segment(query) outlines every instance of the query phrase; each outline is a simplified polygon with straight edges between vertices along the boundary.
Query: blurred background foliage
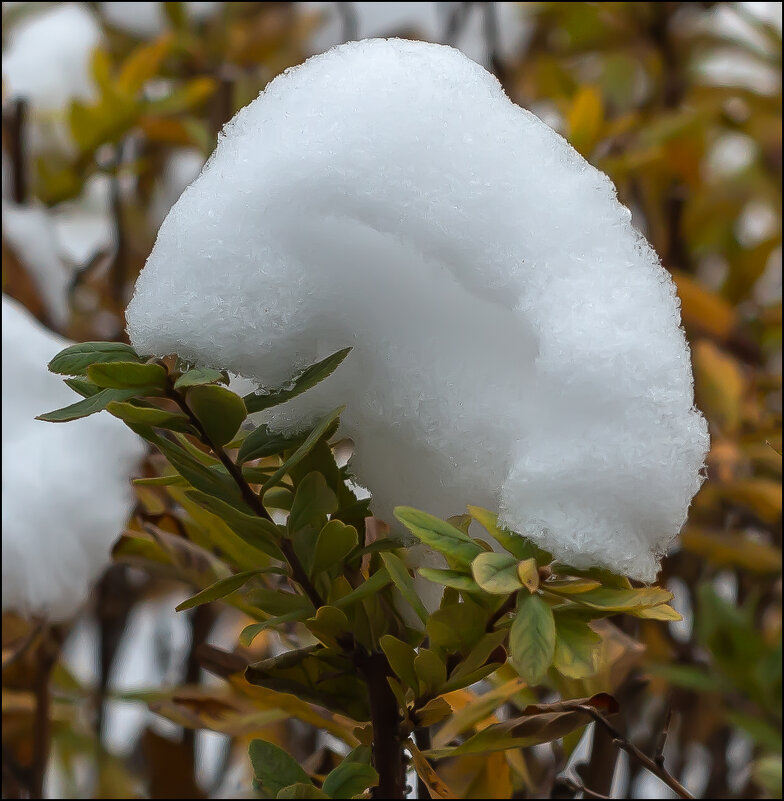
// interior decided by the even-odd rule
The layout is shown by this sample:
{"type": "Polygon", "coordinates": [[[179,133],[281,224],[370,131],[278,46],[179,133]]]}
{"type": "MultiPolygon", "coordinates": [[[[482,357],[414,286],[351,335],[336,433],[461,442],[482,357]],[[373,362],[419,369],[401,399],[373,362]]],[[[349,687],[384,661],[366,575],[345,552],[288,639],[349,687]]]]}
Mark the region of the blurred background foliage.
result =
{"type": "MultiPolygon", "coordinates": [[[[605,641],[602,671],[590,680],[565,680],[554,690],[577,696],[608,689],[622,701],[619,727],[650,754],[667,726],[666,764],[698,797],[781,797],[781,7],[779,3],[91,3],[82,5],[99,22],[101,38],[89,57],[88,90],[46,105],[14,88],[6,63],[16,32],[60,3],[3,3],[3,291],[21,301],[48,326],[76,340],[123,338],[122,312],[163,217],[209,155],[223,124],[282,70],[333,44],[365,35],[402,35],[455,44],[496,72],[510,96],[562,133],[591,163],[606,172],[676,282],[693,357],[697,402],[709,420],[712,440],[707,475],[677,546],[665,562],[661,583],[671,589],[685,620],[666,624],[625,617],[605,641]]],[[[19,657],[31,629],[10,615],[3,620],[3,758],[23,772],[31,761],[30,736],[34,706],[29,667],[38,647],[56,650],[53,760],[47,785],[52,795],[106,797],[231,797],[248,792],[247,740],[260,734],[285,746],[310,770],[325,774],[336,762],[334,739],[357,743],[343,721],[318,717],[301,701],[283,709],[259,688],[219,681],[202,669],[205,643],[233,649],[247,618],[238,610],[213,604],[177,616],[172,608],[191,593],[179,570],[141,571],[126,538],[82,618],[56,631],[57,643],[37,641],[19,657]]],[[[581,740],[482,758],[468,756],[441,766],[441,776],[462,798],[572,796],[574,790],[553,782],[568,764],[591,790],[616,797],[670,797],[666,787],[625,759],[603,731],[589,732],[581,740]]],[[[150,525],[174,538],[184,530],[210,524],[172,488],[139,485],[133,532],[150,525]]],[[[255,659],[281,651],[277,635],[263,634],[252,643],[255,659]]],[[[472,709],[481,687],[456,692],[453,706],[472,709]]],[[[505,713],[500,709],[466,717],[477,730],[505,713]]],[[[3,769],[4,795],[13,795],[16,778],[3,769]]],[[[42,75],[49,67],[45,47],[37,57],[42,75]]],[[[210,664],[212,672],[231,674],[231,666],[210,664]]],[[[163,467],[152,459],[146,474],[157,475],[163,467]]]]}

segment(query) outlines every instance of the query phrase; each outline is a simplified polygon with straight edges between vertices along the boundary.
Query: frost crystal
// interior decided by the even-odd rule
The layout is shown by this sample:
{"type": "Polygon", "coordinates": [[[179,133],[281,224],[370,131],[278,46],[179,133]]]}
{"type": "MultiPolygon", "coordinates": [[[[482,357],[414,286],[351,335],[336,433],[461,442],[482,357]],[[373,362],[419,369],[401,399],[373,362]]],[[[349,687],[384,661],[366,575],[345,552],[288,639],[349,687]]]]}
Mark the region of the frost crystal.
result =
{"type": "Polygon", "coordinates": [[[2,296],[2,371],[3,393],[2,438],[2,609],[60,620],[73,615],[85,598],[90,584],[109,561],[109,552],[133,506],[133,493],[128,480],[143,458],[144,444],[121,423],[105,413],[66,424],[52,424],[35,420],[34,416],[79,400],[60,378],[48,372],[45,364],[69,342],[46,331],[19,303],[2,296]]]}
{"type": "Polygon", "coordinates": [[[408,504],[442,515],[459,513],[467,502],[501,509],[501,520],[578,568],[597,564],[645,581],[655,578],[659,558],[679,529],[699,483],[708,441],[705,421],[693,407],[692,374],[673,283],[616,198],[614,186],[537,117],[511,103],[494,77],[451,47],[400,40],[369,40],[338,47],[281,76],[227,125],[215,154],[165,220],[126,315],[133,344],[143,353],[172,354],[276,386],[293,371],[349,344],[355,349],[332,377],[278,412],[272,423],[282,429],[300,426],[314,415],[347,402],[342,431],[357,442],[352,464],[357,480],[373,492],[375,514],[389,519],[393,505],[408,504]]]}

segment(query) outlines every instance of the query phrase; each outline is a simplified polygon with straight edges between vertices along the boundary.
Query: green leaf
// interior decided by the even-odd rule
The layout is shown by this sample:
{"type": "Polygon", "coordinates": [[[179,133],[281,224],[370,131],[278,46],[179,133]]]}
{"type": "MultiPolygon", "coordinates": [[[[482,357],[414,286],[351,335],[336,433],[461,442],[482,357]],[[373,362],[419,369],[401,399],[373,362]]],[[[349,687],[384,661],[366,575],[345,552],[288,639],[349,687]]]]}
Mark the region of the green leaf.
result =
{"type": "Polygon", "coordinates": [[[538,595],[528,595],[521,592],[518,596],[518,608],[510,630],[509,643],[512,664],[523,679],[530,685],[538,684],[546,673],[553,660],[556,635],[555,623],[551,607],[538,595]]]}
{"type": "Polygon", "coordinates": [[[247,508],[237,487],[221,465],[215,470],[204,464],[179,445],[166,438],[160,436],[149,426],[141,424],[128,424],[130,428],[160,450],[169,462],[192,486],[208,495],[242,508],[247,508]]]}
{"type": "Polygon", "coordinates": [[[70,346],[59,352],[49,363],[48,368],[51,372],[63,375],[86,375],[88,367],[96,363],[142,361],[133,348],[127,344],[116,342],[85,342],[70,346]]]}
{"type": "Polygon", "coordinates": [[[445,664],[435,651],[421,647],[414,660],[414,668],[420,681],[420,691],[416,695],[437,695],[441,692],[440,688],[444,685],[447,679],[447,670],[445,664]]]}
{"type": "Polygon", "coordinates": [[[419,568],[418,573],[426,580],[459,590],[467,592],[479,592],[480,588],[469,574],[454,570],[448,570],[428,568],[419,568]]]}
{"type": "Polygon", "coordinates": [[[293,501],[293,492],[285,487],[275,487],[263,493],[263,505],[268,509],[275,509],[279,510],[290,511],[293,501]]]}
{"type": "Polygon", "coordinates": [[[351,350],[351,347],[340,350],[306,369],[291,382],[291,386],[273,391],[265,394],[251,393],[245,396],[244,400],[249,413],[254,413],[283,403],[303,393],[314,386],[327,377],[336,369],[351,350]]]}
{"type": "Polygon", "coordinates": [[[612,573],[606,569],[598,568],[578,569],[555,561],[551,566],[552,571],[554,575],[575,576],[597,581],[602,585],[606,587],[624,590],[631,589],[631,584],[627,578],[612,573]]]}
{"type": "Polygon", "coordinates": [[[487,532],[518,560],[533,558],[541,565],[549,564],[552,560],[552,556],[527,538],[499,526],[497,520],[497,515],[485,509],[475,506],[467,506],[468,511],[472,518],[478,522],[487,532]]]}
{"type": "Polygon", "coordinates": [[[193,368],[184,373],[175,381],[174,388],[177,390],[182,390],[194,386],[223,382],[225,378],[224,374],[220,371],[209,368],[193,368]]]}
{"type": "Polygon", "coordinates": [[[275,569],[266,568],[244,571],[216,582],[195,595],[176,606],[176,611],[182,611],[223,598],[239,589],[252,578],[258,575],[275,569]]]}
{"type": "Polygon", "coordinates": [[[350,799],[362,795],[367,788],[374,786],[379,782],[379,776],[375,769],[364,763],[345,760],[328,774],[323,783],[323,791],[330,797],[336,799],[350,799]]]}
{"type": "Polygon", "coordinates": [[[231,505],[213,496],[198,490],[187,490],[186,495],[212,514],[218,517],[249,545],[276,559],[285,561],[279,546],[281,534],[276,525],[267,519],[243,513],[231,505]]]}
{"type": "Polygon", "coordinates": [[[417,696],[419,688],[419,681],[414,664],[417,654],[413,647],[391,635],[385,635],[380,638],[379,643],[391,666],[396,675],[401,679],[405,686],[411,688],[417,696]]]}
{"type": "Polygon", "coordinates": [[[241,464],[251,460],[265,458],[299,446],[304,440],[306,436],[304,433],[290,436],[277,432],[271,432],[267,425],[261,425],[250,433],[243,442],[239,450],[237,460],[241,464]]]}
{"type": "Polygon", "coordinates": [[[310,432],[302,443],[296,450],[272,475],[262,487],[262,494],[279,483],[281,478],[302,460],[318,442],[322,438],[330,432],[345,407],[341,406],[331,412],[320,420],[310,432]]]}
{"type": "Polygon", "coordinates": [[[246,408],[242,399],[225,387],[212,384],[190,386],[186,392],[186,398],[188,405],[203,427],[210,441],[220,445],[224,445],[232,440],[247,415],[246,408]]]}
{"type": "Polygon", "coordinates": [[[555,614],[556,637],[553,664],[561,674],[570,678],[581,679],[593,675],[596,671],[596,665],[595,660],[598,646],[601,642],[601,637],[589,627],[588,622],[566,614],[555,614]]]}
{"type": "Polygon", "coordinates": [[[501,554],[493,552],[479,554],[471,564],[472,573],[477,584],[488,593],[500,595],[509,595],[521,589],[523,585],[518,574],[518,560],[507,554],[501,554]]]}
{"type": "Polygon", "coordinates": [[[380,556],[391,578],[403,597],[414,610],[423,623],[427,622],[428,614],[415,589],[413,580],[404,562],[394,554],[381,551],[380,556]]]}
{"type": "Polygon", "coordinates": [[[288,786],[280,790],[275,798],[280,799],[326,799],[330,797],[321,790],[317,788],[312,784],[297,783],[288,786]]]}
{"type": "Polygon", "coordinates": [[[614,612],[625,612],[630,614],[669,602],[674,597],[670,591],[657,587],[648,587],[627,590],[613,589],[602,587],[575,594],[571,593],[564,593],[562,588],[546,583],[543,588],[556,595],[568,595],[569,600],[575,603],[597,609],[614,612]]]}
{"type": "Polygon", "coordinates": [[[390,583],[391,579],[386,569],[382,568],[370,576],[370,578],[363,582],[356,588],[347,594],[335,600],[333,605],[341,610],[354,604],[368,596],[377,592],[390,583]]]}
{"type": "Polygon", "coordinates": [[[314,526],[317,530],[323,527],[327,515],[335,511],[337,507],[337,499],[334,493],[328,486],[324,477],[321,473],[314,471],[309,473],[302,479],[297,487],[288,521],[288,529],[291,535],[307,526],[314,526]]]}
{"type": "Polygon", "coordinates": [[[469,754],[484,754],[516,748],[525,748],[559,739],[590,722],[589,714],[579,711],[567,711],[524,716],[488,726],[469,738],[458,747],[434,749],[423,753],[430,759],[438,759],[469,754]]]}
{"type": "Polygon", "coordinates": [[[167,380],[167,372],[161,365],[152,363],[126,362],[113,361],[93,364],[87,368],[87,378],[98,386],[106,388],[123,389],[135,388],[138,392],[148,388],[159,390],[165,389],[167,380]]]}
{"type": "Polygon", "coordinates": [[[341,610],[332,606],[321,606],[317,611],[315,616],[306,620],[305,625],[315,636],[327,644],[334,644],[341,635],[351,632],[351,625],[345,613],[341,610]]]}
{"type": "Polygon", "coordinates": [[[432,698],[427,704],[416,710],[416,724],[423,727],[428,727],[436,724],[453,714],[452,708],[446,700],[442,697],[432,698]]]}
{"type": "Polygon", "coordinates": [[[337,520],[330,520],[321,530],[316,541],[315,549],[311,571],[312,575],[329,570],[333,567],[343,562],[346,557],[358,544],[358,534],[354,526],[348,526],[337,520]]]}
{"type": "Polygon", "coordinates": [[[466,600],[462,603],[457,603],[442,607],[431,614],[427,622],[426,629],[432,644],[449,651],[464,652],[470,650],[483,635],[485,628],[485,613],[480,606],[466,600]]]}
{"type": "MultiPolygon", "coordinates": [[[[478,640],[465,657],[453,670],[450,675],[450,679],[458,679],[475,672],[487,663],[491,656],[503,643],[506,638],[506,630],[487,632],[478,640]]],[[[505,655],[498,660],[505,660],[505,655]]]]}
{"type": "Polygon", "coordinates": [[[441,688],[441,692],[444,694],[473,685],[490,675],[503,666],[504,662],[494,662],[487,663],[473,672],[458,676],[452,676],[448,680],[441,688]]]}
{"type": "Polygon", "coordinates": [[[66,422],[82,418],[103,410],[113,401],[124,401],[137,395],[136,390],[105,389],[93,395],[68,406],[36,417],[36,419],[48,422],[66,422]]]}
{"type": "Polygon", "coordinates": [[[278,591],[264,588],[259,588],[250,592],[248,596],[248,602],[264,612],[275,616],[296,612],[304,612],[303,620],[315,613],[312,603],[305,597],[295,593],[278,591]]]}
{"type": "Polygon", "coordinates": [[[449,557],[458,563],[468,566],[480,553],[484,553],[483,549],[469,537],[458,529],[433,515],[408,507],[397,507],[394,511],[394,516],[425,544],[449,557]]]}
{"type": "Polygon", "coordinates": [[[87,398],[97,394],[101,389],[91,382],[84,379],[76,378],[66,378],[63,382],[83,398],[87,398]]]}
{"type": "Polygon", "coordinates": [[[293,784],[312,784],[309,776],[295,759],[280,747],[261,739],[254,739],[249,746],[249,755],[254,775],[254,780],[268,797],[275,798],[280,790],[293,784]]]}
{"type": "Polygon", "coordinates": [[[186,416],[157,408],[137,406],[126,402],[112,401],[105,407],[112,415],[126,422],[143,424],[175,431],[192,433],[194,429],[186,416]]]}
{"type": "Polygon", "coordinates": [[[266,629],[273,628],[289,622],[301,621],[307,618],[309,612],[301,610],[297,610],[285,614],[273,617],[261,622],[248,625],[241,632],[239,636],[239,641],[242,646],[247,648],[251,645],[256,636],[266,629]]]}

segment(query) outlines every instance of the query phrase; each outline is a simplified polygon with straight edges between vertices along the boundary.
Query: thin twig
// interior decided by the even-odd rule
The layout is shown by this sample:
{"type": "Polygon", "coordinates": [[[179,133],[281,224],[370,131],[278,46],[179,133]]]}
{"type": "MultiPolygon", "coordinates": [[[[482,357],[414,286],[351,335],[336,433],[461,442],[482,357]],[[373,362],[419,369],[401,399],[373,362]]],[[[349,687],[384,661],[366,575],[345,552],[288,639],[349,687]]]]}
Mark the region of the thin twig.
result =
{"type": "Polygon", "coordinates": [[[614,727],[600,711],[591,706],[581,704],[578,708],[590,716],[610,734],[616,746],[625,751],[661,780],[681,798],[692,799],[693,797],[686,788],[665,769],[645,754],[614,727]]]}
{"type": "Polygon", "coordinates": [[[654,762],[662,769],[664,769],[664,749],[666,745],[670,725],[672,716],[672,709],[671,702],[668,702],[668,705],[665,720],[662,730],[659,736],[654,757],[654,762]]]}
{"type": "Polygon", "coordinates": [[[609,799],[609,796],[591,790],[581,783],[569,777],[561,777],[560,782],[575,793],[582,793],[584,797],[588,798],[603,799],[609,799]]]}

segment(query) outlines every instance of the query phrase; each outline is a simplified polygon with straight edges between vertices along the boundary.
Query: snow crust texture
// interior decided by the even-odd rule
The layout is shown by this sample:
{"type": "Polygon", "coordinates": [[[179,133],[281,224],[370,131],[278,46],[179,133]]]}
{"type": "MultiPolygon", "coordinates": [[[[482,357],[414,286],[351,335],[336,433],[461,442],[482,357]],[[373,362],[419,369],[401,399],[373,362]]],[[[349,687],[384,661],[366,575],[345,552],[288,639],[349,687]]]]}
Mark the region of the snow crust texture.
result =
{"type": "Polygon", "coordinates": [[[18,302],[2,296],[2,609],[61,621],[74,614],[85,599],[90,586],[110,560],[110,549],[131,511],[134,497],[129,479],[139,466],[144,453],[144,444],[119,421],[105,413],[61,425],[36,421],[34,416],[79,400],[77,395],[46,369],[47,361],[70,343],[46,330],[18,302]]]}
{"type": "Polygon", "coordinates": [[[673,283],[645,239],[634,230],[611,182],[534,115],[511,103],[494,77],[455,49],[427,43],[377,39],[345,44],[279,76],[226,126],[214,155],[165,220],[126,314],[132,342],[142,353],[170,354],[234,372],[271,388],[294,371],[349,344],[355,348],[333,377],[272,415],[272,425],[289,430],[344,402],[343,432],[357,442],[352,464],[358,482],[371,489],[375,514],[389,520],[394,505],[406,503],[443,516],[460,513],[468,503],[500,509],[502,522],[576,567],[603,566],[644,581],[654,580],[660,557],[680,528],[696,490],[709,441],[705,421],[694,408],[691,366],[673,283]]]}

